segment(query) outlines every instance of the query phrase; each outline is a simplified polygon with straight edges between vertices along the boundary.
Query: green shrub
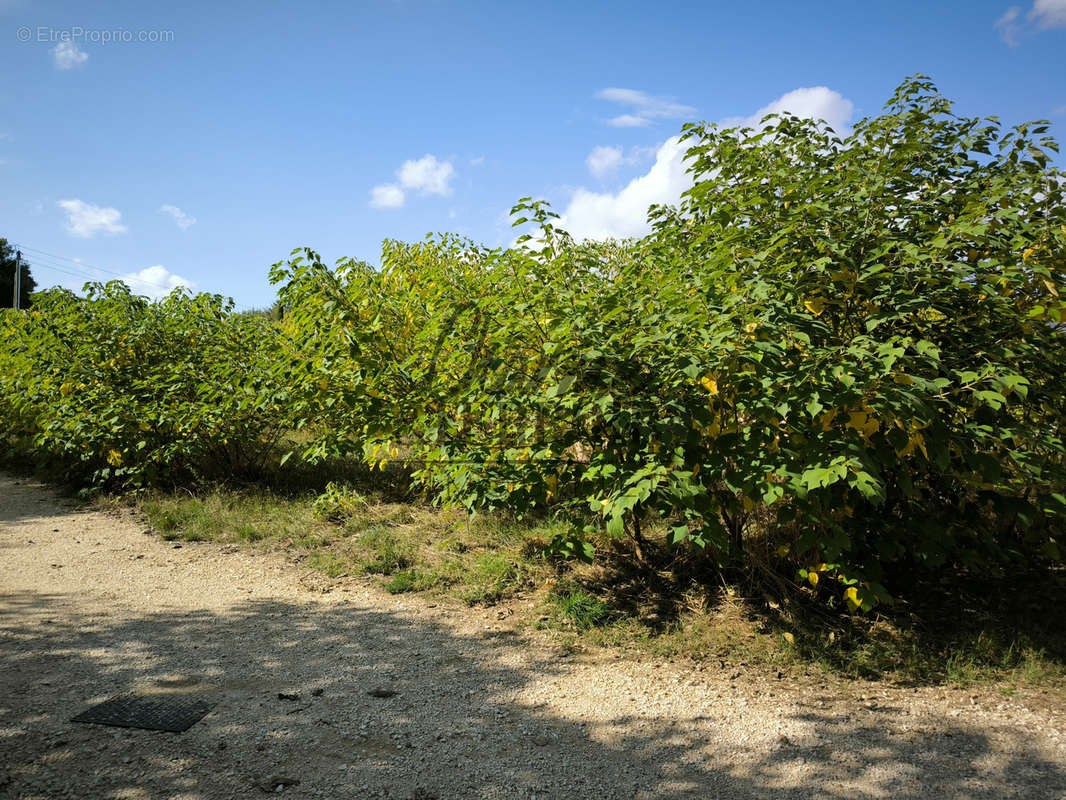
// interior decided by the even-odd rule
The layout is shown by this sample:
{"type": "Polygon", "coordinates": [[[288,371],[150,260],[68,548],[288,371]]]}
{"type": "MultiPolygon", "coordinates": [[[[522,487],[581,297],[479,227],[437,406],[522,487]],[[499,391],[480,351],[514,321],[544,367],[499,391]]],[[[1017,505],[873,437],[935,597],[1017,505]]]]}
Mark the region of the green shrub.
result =
{"type": "Polygon", "coordinates": [[[114,488],[131,488],[255,474],[272,458],[281,432],[281,395],[273,381],[275,328],[267,319],[232,314],[232,302],[207,294],[191,296],[179,290],[156,302],[132,295],[124,283],[88,284],[85,299],[60,288],[37,294],[33,311],[0,313],[0,329],[6,346],[0,356],[0,395],[11,441],[26,448],[41,466],[53,468],[80,484],[114,488]]]}
{"type": "Polygon", "coordinates": [[[365,510],[369,504],[367,498],[352,487],[331,482],[326,487],[324,492],[315,499],[312,506],[315,518],[341,523],[365,510]]]}
{"type": "Polygon", "coordinates": [[[1066,390],[1063,176],[1046,157],[1056,147],[1041,123],[1004,131],[996,120],[959,118],[929,82],[919,77],[902,84],[881,116],[862,120],[844,140],[818,122],[776,114],[755,131],[686,125],[687,160],[694,182],[678,208],[652,209],[653,234],[635,243],[577,243],[556,227],[545,205],[525,200],[514,211],[540,227],[535,239],[504,250],[486,250],[452,236],[410,245],[387,241],[380,272],[350,261],[331,271],[309,250],[272,270],[287,307],[297,402],[312,434],[305,457],[363,451],[371,464],[404,458],[440,502],[470,509],[507,507],[521,514],[548,504],[573,527],[554,544],[562,552],[588,558],[593,531],[642,540],[647,523],[667,524],[673,544],[704,548],[721,567],[746,567],[752,534],[772,540],[781,569],[830,603],[867,611],[918,572],[992,568],[1022,557],[1061,559],[1057,532],[1066,513],[1066,451],[1062,438],[1066,390]]]}

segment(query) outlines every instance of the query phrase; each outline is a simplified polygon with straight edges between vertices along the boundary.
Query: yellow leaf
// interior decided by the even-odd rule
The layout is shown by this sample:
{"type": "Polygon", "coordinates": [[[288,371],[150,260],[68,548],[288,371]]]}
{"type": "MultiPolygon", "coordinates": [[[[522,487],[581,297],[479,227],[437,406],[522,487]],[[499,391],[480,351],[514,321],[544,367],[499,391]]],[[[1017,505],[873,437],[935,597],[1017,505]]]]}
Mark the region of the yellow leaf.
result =
{"type": "Polygon", "coordinates": [[[64,397],[69,396],[73,389],[73,385],[69,382],[66,382],[61,385],[60,389],[61,393],[64,397]]]}
{"type": "Polygon", "coordinates": [[[321,379],[318,384],[319,388],[322,390],[327,390],[329,385],[327,379],[321,379]]]}
{"type": "Polygon", "coordinates": [[[108,463],[116,467],[121,465],[122,461],[122,456],[121,452],[113,449],[109,451],[107,458],[108,463]]]}
{"type": "Polygon", "coordinates": [[[824,298],[819,297],[804,301],[803,303],[808,311],[816,316],[820,315],[823,312],[826,302],[824,298]]]}
{"type": "Polygon", "coordinates": [[[866,439],[879,430],[880,424],[875,418],[862,411],[849,412],[849,420],[846,427],[856,430],[866,439]]]}
{"type": "Polygon", "coordinates": [[[795,639],[794,635],[790,632],[786,632],[782,634],[784,639],[791,645],[795,645],[795,639]]]}
{"type": "Polygon", "coordinates": [[[831,410],[822,414],[819,419],[823,431],[829,431],[834,420],[837,414],[837,410],[831,410]]]}
{"type": "Polygon", "coordinates": [[[1036,248],[1030,247],[1023,250],[1023,262],[1028,261],[1035,251],[1036,248]]]}
{"type": "Polygon", "coordinates": [[[852,586],[847,589],[844,594],[850,608],[854,610],[860,607],[862,603],[862,599],[859,595],[856,587],[852,586]]]}
{"type": "Polygon", "coordinates": [[[849,420],[845,427],[860,431],[861,431],[866,424],[868,418],[866,413],[861,411],[857,411],[853,412],[849,412],[849,420]]]}
{"type": "Polygon", "coordinates": [[[895,375],[894,374],[893,379],[895,383],[908,386],[913,385],[913,379],[908,375],[901,373],[899,373],[895,375]]]}
{"type": "Polygon", "coordinates": [[[790,551],[790,547],[787,545],[783,545],[777,548],[777,552],[778,556],[783,558],[787,556],[790,551]]]}
{"type": "Polygon", "coordinates": [[[809,571],[807,577],[808,581],[812,587],[817,587],[819,580],[819,573],[814,571],[809,571]]]}
{"type": "Polygon", "coordinates": [[[554,495],[558,487],[558,478],[555,476],[550,476],[546,478],[545,483],[547,488],[546,499],[550,500],[554,495]]]}
{"type": "Polygon", "coordinates": [[[718,393],[718,385],[716,379],[710,375],[706,375],[701,381],[702,386],[711,394],[714,395],[718,393]]]}
{"type": "Polygon", "coordinates": [[[149,431],[150,427],[147,423],[143,421],[139,423],[139,429],[143,432],[149,431]]]}

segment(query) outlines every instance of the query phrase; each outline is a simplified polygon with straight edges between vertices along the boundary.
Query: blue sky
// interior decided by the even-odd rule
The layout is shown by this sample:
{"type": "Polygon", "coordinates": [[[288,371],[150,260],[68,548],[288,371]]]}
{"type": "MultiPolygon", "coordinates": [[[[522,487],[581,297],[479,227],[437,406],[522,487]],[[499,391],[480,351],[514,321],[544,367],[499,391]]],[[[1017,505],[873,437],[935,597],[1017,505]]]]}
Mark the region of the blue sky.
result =
{"type": "Polygon", "coordinates": [[[769,108],[825,117],[838,128],[877,112],[904,76],[925,72],[964,115],[998,114],[1006,124],[1049,118],[1059,139],[1066,119],[1066,0],[942,2],[534,3],[374,0],[352,3],[107,3],[0,0],[0,235],[22,246],[40,284],[79,287],[87,279],[142,275],[137,291],[156,295],[177,282],[229,295],[242,307],[268,306],[273,296],[266,270],[296,247],[312,246],[330,261],[346,255],[377,263],[382,238],[417,240],[432,231],[455,231],[492,246],[512,241],[506,210],[523,194],[548,198],[579,236],[640,234],[647,204],[675,200],[686,182],[674,136],[685,121],[746,119],[769,108]]]}

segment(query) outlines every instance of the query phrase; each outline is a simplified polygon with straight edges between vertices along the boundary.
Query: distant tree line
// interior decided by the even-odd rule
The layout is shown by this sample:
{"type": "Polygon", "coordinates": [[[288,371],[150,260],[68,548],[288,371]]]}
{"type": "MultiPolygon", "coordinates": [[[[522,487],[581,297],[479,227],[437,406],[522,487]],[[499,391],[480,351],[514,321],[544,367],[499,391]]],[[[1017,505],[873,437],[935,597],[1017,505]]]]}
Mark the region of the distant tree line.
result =
{"type": "MultiPolygon", "coordinates": [[[[16,249],[5,239],[0,237],[0,308],[12,308],[14,304],[14,280],[16,264],[16,249]]],[[[21,275],[19,308],[28,308],[31,304],[30,296],[36,289],[36,283],[31,274],[29,262],[23,256],[20,267],[21,275]]]]}

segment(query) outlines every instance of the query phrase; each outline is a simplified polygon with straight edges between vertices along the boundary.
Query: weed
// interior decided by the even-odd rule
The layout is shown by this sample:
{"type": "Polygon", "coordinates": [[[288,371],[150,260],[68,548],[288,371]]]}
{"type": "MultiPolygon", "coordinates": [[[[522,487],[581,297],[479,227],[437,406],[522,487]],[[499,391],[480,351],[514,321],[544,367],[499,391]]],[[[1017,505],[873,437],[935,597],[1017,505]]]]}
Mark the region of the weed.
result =
{"type": "Polygon", "coordinates": [[[607,606],[600,600],[582,589],[571,589],[555,595],[554,599],[563,615],[569,619],[580,629],[587,629],[603,625],[609,618],[610,614],[607,606]]]}
{"type": "Polygon", "coordinates": [[[398,594],[414,590],[418,580],[418,573],[413,570],[406,570],[395,573],[385,585],[385,590],[392,594],[398,594]]]}
{"type": "Polygon", "coordinates": [[[412,548],[404,542],[388,528],[377,526],[359,535],[358,548],[363,556],[358,563],[360,567],[365,573],[389,575],[411,566],[413,562],[412,548]]]}
{"type": "Polygon", "coordinates": [[[307,563],[311,568],[324,572],[328,576],[332,578],[338,577],[347,573],[349,569],[349,564],[334,553],[329,551],[315,551],[309,557],[307,563]]]}

